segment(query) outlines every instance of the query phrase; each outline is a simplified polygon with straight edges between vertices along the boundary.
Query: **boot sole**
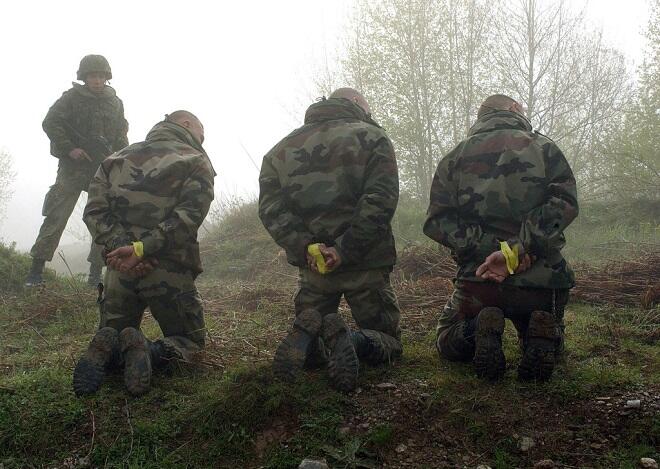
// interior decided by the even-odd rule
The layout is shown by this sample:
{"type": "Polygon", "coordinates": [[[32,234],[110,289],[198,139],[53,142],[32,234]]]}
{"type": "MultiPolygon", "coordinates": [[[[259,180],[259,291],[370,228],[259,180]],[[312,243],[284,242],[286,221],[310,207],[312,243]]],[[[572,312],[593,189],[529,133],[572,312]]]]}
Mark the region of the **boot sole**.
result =
{"type": "Polygon", "coordinates": [[[300,313],[294,322],[293,328],[279,345],[274,356],[273,367],[273,372],[275,377],[280,380],[288,382],[293,382],[299,377],[303,369],[308,355],[308,351],[313,341],[317,340],[322,320],[320,314],[314,310],[305,310],[300,313]]]}
{"type": "Polygon", "coordinates": [[[553,373],[556,361],[555,330],[554,320],[550,314],[542,311],[534,311],[530,319],[530,324],[528,330],[529,337],[527,347],[524,352],[518,370],[518,375],[521,380],[529,381],[531,380],[546,381],[550,379],[553,373]]]}
{"type": "Polygon", "coordinates": [[[475,353],[473,362],[476,373],[478,377],[494,381],[502,377],[504,374],[506,366],[506,360],[502,349],[501,340],[504,329],[504,316],[501,310],[497,308],[486,308],[479,313],[475,341],[475,353]]]}
{"type": "Polygon", "coordinates": [[[120,342],[125,364],[124,373],[124,380],[126,388],[131,395],[137,396],[145,394],[149,390],[152,371],[150,353],[143,334],[137,330],[132,328],[127,328],[122,331],[120,335],[120,342]]]}
{"type": "Polygon", "coordinates": [[[86,352],[76,365],[73,375],[73,385],[74,393],[78,396],[92,394],[98,391],[104,379],[106,369],[112,357],[113,349],[118,348],[118,340],[117,333],[114,329],[104,328],[95,335],[86,352]]]}
{"type": "Polygon", "coordinates": [[[325,316],[323,324],[323,341],[330,350],[328,365],[328,373],[333,387],[343,392],[349,392],[353,390],[357,387],[357,383],[359,370],[359,361],[352,340],[350,332],[343,320],[337,313],[325,316]]]}

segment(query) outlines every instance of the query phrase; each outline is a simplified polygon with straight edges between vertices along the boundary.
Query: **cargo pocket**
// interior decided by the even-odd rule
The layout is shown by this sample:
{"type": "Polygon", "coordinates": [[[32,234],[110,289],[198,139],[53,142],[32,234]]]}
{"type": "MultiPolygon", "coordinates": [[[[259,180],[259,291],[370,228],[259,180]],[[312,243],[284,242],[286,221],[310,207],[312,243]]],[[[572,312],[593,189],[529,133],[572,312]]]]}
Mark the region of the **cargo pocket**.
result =
{"type": "Polygon", "coordinates": [[[57,183],[51,186],[44,199],[44,202],[42,208],[42,216],[46,217],[52,213],[62,202],[64,198],[63,193],[61,187],[57,183]]]}

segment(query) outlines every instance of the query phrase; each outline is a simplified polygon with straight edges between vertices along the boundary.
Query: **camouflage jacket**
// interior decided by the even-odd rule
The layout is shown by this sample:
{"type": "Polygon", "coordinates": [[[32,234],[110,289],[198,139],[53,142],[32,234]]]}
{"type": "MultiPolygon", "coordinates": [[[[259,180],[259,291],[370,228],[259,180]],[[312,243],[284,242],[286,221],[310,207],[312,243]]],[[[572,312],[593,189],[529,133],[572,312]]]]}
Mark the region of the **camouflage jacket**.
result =
{"type": "Polygon", "coordinates": [[[276,242],[285,249],[289,263],[301,267],[306,267],[305,253],[307,244],[318,242],[337,248],[343,263],[337,271],[363,270],[394,265],[396,258],[395,246],[390,223],[398,202],[398,173],[393,147],[385,132],[357,105],[346,99],[332,98],[315,103],[308,108],[303,126],[292,132],[267,153],[263,159],[260,177],[259,215],[264,225],[276,242]]]}
{"type": "Polygon", "coordinates": [[[547,288],[568,288],[574,286],[574,274],[560,253],[565,241],[563,232],[578,214],[576,184],[572,171],[563,154],[552,140],[532,131],[530,124],[520,115],[507,111],[495,111],[482,116],[471,128],[467,139],[463,141],[440,161],[433,181],[424,232],[429,237],[450,248],[458,264],[457,279],[479,281],[474,272],[488,255],[499,248],[499,240],[507,240],[511,247],[518,244],[521,256],[525,253],[533,254],[538,259],[528,271],[510,276],[504,282],[511,285],[547,288]]]}
{"type": "Polygon", "coordinates": [[[202,147],[185,128],[173,123],[161,122],[148,133],[146,141],[130,145],[102,162],[89,187],[88,200],[83,217],[96,243],[103,245],[108,251],[138,241],[143,241],[145,257],[171,261],[196,273],[202,272],[197,234],[198,229],[206,216],[214,196],[214,171],[207,155],[202,147]]]}
{"type": "Polygon", "coordinates": [[[106,85],[102,94],[98,95],[92,92],[85,86],[73,82],[73,87],[64,93],[50,108],[43,122],[43,128],[51,141],[51,155],[61,159],[60,163],[67,172],[82,172],[88,174],[89,178],[93,176],[104,156],[121,149],[128,145],[127,133],[128,129],[128,124],[124,116],[123,102],[117,97],[113,88],[106,85]],[[95,157],[93,163],[73,161],[67,155],[75,148],[83,148],[89,153],[87,141],[100,138],[104,138],[110,151],[103,156],[89,155],[95,157]]]}

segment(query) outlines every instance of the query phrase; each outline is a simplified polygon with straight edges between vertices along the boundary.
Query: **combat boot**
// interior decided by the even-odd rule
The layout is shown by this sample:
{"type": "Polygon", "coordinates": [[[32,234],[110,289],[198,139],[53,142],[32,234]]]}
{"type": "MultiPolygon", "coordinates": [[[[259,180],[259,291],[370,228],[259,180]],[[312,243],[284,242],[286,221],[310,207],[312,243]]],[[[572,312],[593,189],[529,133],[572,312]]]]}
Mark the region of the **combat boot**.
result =
{"type": "Polygon", "coordinates": [[[488,307],[481,310],[476,319],[475,344],[475,352],[473,361],[475,370],[478,377],[494,381],[500,378],[504,375],[506,364],[505,357],[502,348],[502,337],[505,325],[503,312],[499,308],[493,307],[488,307]]]}
{"type": "Polygon", "coordinates": [[[119,357],[119,349],[118,334],[115,329],[109,327],[105,327],[97,331],[87,350],[77,363],[73,375],[73,388],[76,395],[79,396],[97,392],[103,381],[106,372],[113,361],[117,361],[119,357]]]}
{"type": "Polygon", "coordinates": [[[402,355],[402,346],[400,341],[393,337],[380,332],[367,329],[359,329],[361,330],[351,332],[351,338],[357,355],[360,361],[364,361],[370,365],[375,366],[383,364],[389,364],[394,360],[402,355]]]}
{"type": "Polygon", "coordinates": [[[555,319],[551,313],[543,311],[534,311],[531,315],[527,331],[524,352],[518,370],[518,375],[521,380],[535,380],[544,381],[549,380],[554,370],[557,339],[557,327],[555,319]]]}
{"type": "Polygon", "coordinates": [[[26,279],[24,286],[27,287],[32,287],[37,286],[43,284],[43,272],[45,265],[45,260],[43,259],[33,258],[30,270],[26,279]]]}
{"type": "Polygon", "coordinates": [[[149,390],[152,371],[152,366],[151,353],[148,341],[140,330],[130,327],[122,330],[119,336],[119,343],[124,362],[124,381],[127,389],[130,394],[136,396],[144,394],[149,390]]]}
{"type": "Polygon", "coordinates": [[[350,392],[356,388],[359,368],[359,362],[353,342],[350,330],[339,314],[328,314],[323,319],[322,337],[325,345],[329,351],[328,372],[332,383],[335,388],[343,392],[350,392]]]}
{"type": "Polygon", "coordinates": [[[294,322],[292,330],[288,334],[282,341],[276,350],[273,363],[273,370],[275,377],[281,380],[289,382],[293,381],[298,377],[304,366],[312,344],[318,342],[318,337],[322,322],[321,314],[317,311],[312,309],[307,309],[298,314],[294,322]]]}
{"type": "Polygon", "coordinates": [[[90,264],[90,268],[87,283],[88,287],[97,288],[100,283],[102,283],[102,265],[90,264]]]}
{"type": "Polygon", "coordinates": [[[148,340],[148,344],[152,366],[152,369],[164,368],[171,364],[174,361],[185,359],[179,349],[168,340],[160,339],[152,342],[148,340]]]}

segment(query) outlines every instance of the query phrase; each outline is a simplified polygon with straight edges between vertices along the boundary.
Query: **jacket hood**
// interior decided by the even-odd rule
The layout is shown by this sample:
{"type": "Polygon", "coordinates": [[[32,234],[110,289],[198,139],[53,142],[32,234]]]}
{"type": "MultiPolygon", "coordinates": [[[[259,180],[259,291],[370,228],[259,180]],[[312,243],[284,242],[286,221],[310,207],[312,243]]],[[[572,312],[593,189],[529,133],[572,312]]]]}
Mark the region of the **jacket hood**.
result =
{"type": "Polygon", "coordinates": [[[470,136],[480,133],[493,131],[503,129],[514,129],[526,131],[532,131],[532,127],[529,121],[523,116],[515,112],[499,110],[490,112],[480,117],[471,128],[468,134],[470,136]]]}
{"type": "Polygon", "coordinates": [[[106,99],[116,97],[116,91],[110,85],[105,85],[103,90],[101,94],[96,94],[91,91],[87,86],[74,82],[72,83],[74,89],[78,93],[86,97],[97,98],[101,98],[106,99]]]}
{"type": "Polygon", "coordinates": [[[311,105],[306,111],[305,115],[304,124],[311,124],[332,120],[345,119],[356,119],[380,127],[362,108],[350,100],[343,98],[325,98],[311,105]]]}

